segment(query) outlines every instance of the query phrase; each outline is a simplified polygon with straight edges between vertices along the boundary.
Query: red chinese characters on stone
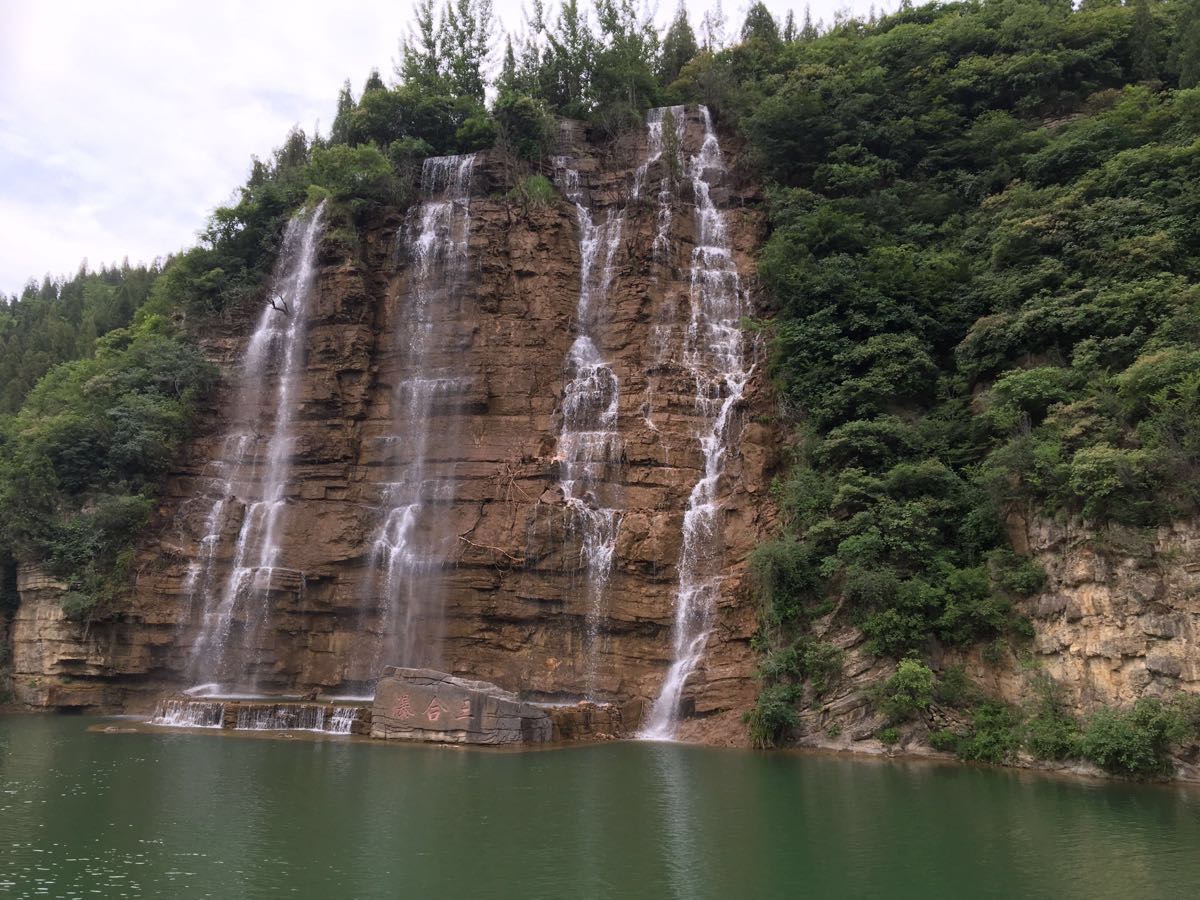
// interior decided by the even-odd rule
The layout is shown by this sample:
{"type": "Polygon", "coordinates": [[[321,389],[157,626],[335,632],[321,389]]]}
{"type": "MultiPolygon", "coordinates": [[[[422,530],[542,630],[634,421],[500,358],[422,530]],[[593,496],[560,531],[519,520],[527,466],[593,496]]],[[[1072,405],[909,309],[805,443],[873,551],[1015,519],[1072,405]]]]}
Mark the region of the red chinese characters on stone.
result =
{"type": "Polygon", "coordinates": [[[443,708],[435,696],[430,702],[425,714],[427,718],[430,722],[434,722],[438,721],[443,711],[443,708]]]}
{"type": "Polygon", "coordinates": [[[459,715],[457,716],[457,720],[466,720],[470,718],[471,712],[470,699],[463,699],[459,715]]]}
{"type": "Polygon", "coordinates": [[[413,713],[411,703],[410,695],[405,694],[400,696],[394,709],[394,716],[398,719],[408,719],[412,717],[413,713]]]}

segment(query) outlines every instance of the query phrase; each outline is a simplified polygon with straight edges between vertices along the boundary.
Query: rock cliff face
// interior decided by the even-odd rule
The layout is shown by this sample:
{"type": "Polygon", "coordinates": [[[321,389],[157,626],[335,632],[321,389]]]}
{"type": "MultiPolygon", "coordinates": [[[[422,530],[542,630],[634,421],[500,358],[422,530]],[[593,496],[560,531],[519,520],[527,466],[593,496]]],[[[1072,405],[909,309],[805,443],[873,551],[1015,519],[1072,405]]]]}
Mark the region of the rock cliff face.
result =
{"type": "Polygon", "coordinates": [[[985,687],[1011,698],[1029,697],[1028,670],[1031,664],[1063,686],[1065,703],[1077,713],[1090,711],[1098,704],[1128,705],[1141,696],[1170,697],[1180,690],[1200,692],[1200,660],[1195,639],[1200,635],[1200,522],[1180,522],[1170,527],[1140,530],[1111,527],[1101,532],[1037,519],[1010,522],[1014,546],[1038,559],[1048,573],[1046,589],[1022,602],[1022,611],[1034,624],[1035,636],[1027,651],[1025,666],[1014,655],[990,665],[981,650],[972,651],[964,660],[973,676],[985,687]]]}
{"type": "MultiPolygon", "coordinates": [[[[617,425],[623,450],[613,479],[623,514],[595,640],[587,640],[588,614],[579,529],[561,491],[558,450],[567,353],[574,338],[580,271],[579,226],[571,203],[531,206],[505,196],[507,164],[498,154],[481,155],[474,166],[468,251],[469,278],[435,320],[437,363],[455,370],[464,386],[451,402],[434,405],[426,478],[453,481],[452,499],[434,510],[454,541],[447,560],[428,576],[427,591],[445,598],[442,624],[416,623],[442,639],[425,663],[541,699],[577,699],[591,677],[597,697],[622,703],[627,727],[637,723],[643,703],[656,696],[672,654],[671,633],[684,507],[702,468],[694,382],[682,360],[683,332],[689,317],[689,266],[697,228],[685,178],[670,198],[670,245],[654,252],[662,217],[657,189],[633,199],[631,186],[648,154],[645,133],[602,146],[588,144],[581,128],[565,131],[595,216],[624,208],[625,222],[597,344],[621,382],[617,425]]],[[[404,216],[398,211],[351,239],[333,231],[322,240],[293,426],[295,434],[279,564],[270,578],[270,626],[261,637],[255,681],[265,690],[350,691],[375,678],[370,647],[381,624],[366,614],[367,558],[389,472],[383,437],[393,432],[393,389],[410,373],[392,332],[412,294],[412,265],[398,247],[404,216]]],[[[230,375],[203,433],[187,448],[138,557],[128,607],[85,628],[62,619],[53,583],[32,569],[23,573],[22,604],[13,628],[14,686],[19,700],[37,706],[149,708],[161,692],[183,688],[198,625],[187,586],[204,551],[206,503],[215,461],[221,461],[236,369],[250,329],[253,311],[205,337],[206,350],[230,375]]],[[[757,373],[740,406],[720,492],[726,580],[704,662],[685,690],[683,738],[740,740],[740,713],[754,698],[753,610],[742,584],[745,556],[772,524],[767,491],[779,438],[765,424],[773,405],[765,379],[757,373]]],[[[762,226],[754,189],[741,181],[735,164],[711,194],[725,215],[734,256],[748,286],[762,226]]],[[[243,508],[227,516],[212,559],[215,584],[226,576],[243,508]]],[[[681,128],[683,151],[695,154],[704,132],[694,110],[681,128]]],[[[665,156],[643,173],[656,186],[667,172],[665,156]]]]}
{"type": "MultiPolygon", "coordinates": [[[[1195,648],[1200,631],[1200,522],[1186,521],[1155,529],[1106,528],[1100,532],[1077,523],[1066,524],[1015,515],[1008,524],[1013,548],[1037,560],[1047,572],[1043,590],[1019,602],[1019,611],[1030,619],[1035,633],[1031,641],[1015,646],[1006,641],[964,650],[943,650],[931,660],[936,667],[959,666],[988,695],[1017,705],[1034,702],[1037,680],[1047,676],[1059,686],[1065,710],[1080,718],[1103,706],[1128,706],[1143,695],[1170,698],[1180,691],[1200,693],[1200,661],[1195,648]]],[[[854,628],[829,622],[823,635],[847,651],[843,674],[828,695],[815,702],[810,695],[801,716],[802,744],[883,752],[875,734],[888,722],[865,697],[866,689],[891,674],[895,665],[864,653],[862,633],[854,628]]],[[[933,709],[929,718],[930,727],[961,726],[961,714],[951,709],[933,709]]],[[[1185,765],[1179,776],[1200,781],[1200,770],[1185,765]]],[[[919,729],[904,740],[921,741],[919,729]]],[[[916,743],[900,749],[920,750],[916,743]]]]}

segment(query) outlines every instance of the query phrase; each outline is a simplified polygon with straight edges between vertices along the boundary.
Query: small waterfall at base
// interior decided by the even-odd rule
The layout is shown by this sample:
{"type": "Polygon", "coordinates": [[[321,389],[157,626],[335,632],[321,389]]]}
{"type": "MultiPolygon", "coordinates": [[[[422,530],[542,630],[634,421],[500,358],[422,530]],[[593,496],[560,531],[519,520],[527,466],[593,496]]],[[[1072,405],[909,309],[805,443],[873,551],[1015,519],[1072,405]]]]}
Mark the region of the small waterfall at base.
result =
{"type": "Polygon", "coordinates": [[[208,492],[212,499],[205,521],[199,561],[190,565],[186,585],[190,591],[187,614],[190,621],[197,598],[202,601],[199,635],[194,643],[188,673],[194,680],[253,688],[257,676],[253,670],[261,661],[259,648],[280,561],[282,531],[295,434],[296,396],[304,365],[310,301],[316,278],[316,253],[322,228],[324,204],[297,212],[288,224],[270,285],[272,300],[264,307],[249,343],[237,385],[232,430],[225,436],[208,492]],[[231,509],[245,504],[228,577],[218,586],[216,575],[221,539],[231,509]],[[260,440],[270,421],[265,451],[260,453],[260,440]],[[274,378],[274,391],[267,387],[274,378]]]}
{"type": "Polygon", "coordinates": [[[423,202],[411,213],[400,234],[401,250],[410,260],[407,301],[398,311],[394,329],[402,371],[393,389],[392,432],[387,438],[387,461],[396,479],[385,484],[382,506],[386,513],[372,541],[362,607],[364,620],[370,615],[380,636],[369,668],[373,678],[384,664],[433,666],[439,659],[441,596],[433,575],[454,549],[444,522],[430,518],[453,500],[454,483],[450,473],[427,471],[431,458],[431,438],[447,441],[446,434],[435,435],[435,417],[464,394],[471,381],[454,369],[456,348],[444,345],[437,327],[461,302],[467,267],[470,230],[470,191],[475,155],[426,158],[422,171],[423,202]]]}
{"type": "Polygon", "coordinates": [[[618,426],[620,387],[618,377],[602,356],[596,344],[605,316],[605,303],[613,275],[613,266],[623,230],[623,213],[609,209],[599,225],[585,204],[579,171],[571,167],[568,156],[554,158],[560,186],[575,207],[579,230],[580,264],[580,289],[576,310],[576,337],[568,353],[566,368],[569,378],[561,401],[562,419],[557,448],[561,489],[580,535],[580,553],[585,582],[586,611],[585,627],[586,691],[594,697],[598,643],[605,591],[612,569],[614,552],[622,517],[615,503],[613,477],[621,459],[622,447],[618,426]]]}
{"type": "Polygon", "coordinates": [[[719,484],[729,443],[731,418],[750,377],[744,358],[740,319],[746,310],[742,287],[726,233],[724,218],[711,199],[708,178],[724,176],[726,167],[708,109],[700,106],[705,134],[700,152],[689,161],[688,172],[694,190],[697,237],[691,260],[690,316],[684,339],[683,363],[696,383],[695,403],[702,424],[698,434],[704,463],[703,473],[691,491],[684,516],[682,550],[679,562],[673,642],[674,658],[640,736],[656,740],[673,740],[678,726],[680,700],[686,682],[700,662],[712,624],[721,583],[721,538],[717,515],[720,509],[719,484]]]}
{"type": "Polygon", "coordinates": [[[364,705],[348,706],[303,702],[235,701],[213,698],[194,699],[186,698],[170,698],[160,701],[150,724],[174,727],[229,729],[247,731],[310,731],[331,734],[351,734],[355,723],[369,711],[364,705]]]}
{"type": "Polygon", "coordinates": [[[152,720],[153,724],[178,727],[223,728],[225,704],[219,701],[203,700],[168,699],[160,702],[152,720]]]}

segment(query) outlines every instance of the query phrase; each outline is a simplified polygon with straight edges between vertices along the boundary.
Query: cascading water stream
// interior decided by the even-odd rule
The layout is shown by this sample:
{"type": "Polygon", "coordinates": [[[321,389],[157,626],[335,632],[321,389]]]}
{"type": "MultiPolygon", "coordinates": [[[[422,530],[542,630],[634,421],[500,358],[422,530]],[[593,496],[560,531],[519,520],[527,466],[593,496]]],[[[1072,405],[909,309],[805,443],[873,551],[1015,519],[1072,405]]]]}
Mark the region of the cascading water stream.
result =
{"type": "Polygon", "coordinates": [[[203,601],[199,628],[188,670],[193,680],[253,687],[262,629],[269,614],[269,596],[280,561],[281,537],[295,435],[296,396],[304,364],[310,301],[316,278],[316,253],[323,224],[324,204],[296,213],[288,224],[271,283],[272,301],[262,312],[248,346],[238,382],[232,429],[222,443],[222,457],[210,488],[212,499],[205,521],[199,562],[188,569],[189,619],[197,597],[203,601]],[[218,586],[215,571],[221,537],[230,509],[241,501],[245,506],[228,577],[218,586]],[[265,452],[260,453],[261,436],[270,422],[265,452]]]}
{"type": "Polygon", "coordinates": [[[380,636],[370,669],[376,674],[384,664],[435,665],[440,642],[441,597],[432,575],[450,554],[452,536],[427,514],[453,501],[454,479],[429,470],[436,414],[463,394],[470,380],[437,358],[453,349],[439,344],[438,325],[457,301],[466,274],[470,231],[470,188],[475,155],[426,158],[422,171],[423,202],[413,211],[400,234],[401,248],[410,261],[407,301],[399,310],[394,331],[403,372],[393,390],[392,433],[387,436],[387,461],[396,479],[384,484],[383,508],[387,511],[372,541],[363,609],[373,614],[380,636]],[[421,619],[428,625],[423,632],[417,627],[421,619]]]}
{"type": "Polygon", "coordinates": [[[697,237],[691,260],[690,315],[684,338],[683,363],[695,382],[695,406],[701,417],[698,433],[704,464],[703,472],[690,494],[684,517],[673,633],[673,661],[640,735],[646,739],[673,740],[678,726],[680,701],[685,684],[701,660],[713,622],[721,581],[721,536],[717,518],[720,507],[719,483],[730,441],[731,418],[751,375],[744,360],[743,337],[738,324],[745,311],[744,295],[726,233],[724,218],[711,199],[708,178],[724,176],[726,167],[708,109],[700,107],[705,136],[699,153],[690,160],[687,171],[694,192],[697,237]]]}
{"type": "MultiPolygon", "coordinates": [[[[676,183],[682,172],[681,150],[686,128],[686,108],[682,106],[651,108],[646,114],[647,148],[645,160],[634,173],[633,198],[638,200],[649,187],[648,178],[651,167],[664,160],[662,175],[658,183],[655,237],[651,248],[654,263],[669,267],[671,259],[671,231],[676,183]]],[[[669,310],[665,309],[659,313],[665,318],[651,325],[654,350],[653,363],[646,374],[646,382],[641,409],[643,421],[649,430],[657,434],[659,429],[653,418],[657,380],[655,370],[665,362],[671,349],[673,329],[669,321],[669,310]]]]}
{"type": "Polygon", "coordinates": [[[657,193],[657,211],[656,232],[653,244],[653,254],[656,261],[664,261],[670,249],[670,230],[672,221],[673,173],[682,143],[686,125],[686,109],[682,106],[652,108],[647,113],[647,157],[635,174],[633,197],[639,199],[645,186],[649,169],[666,155],[668,160],[657,193]]]}
{"type": "Polygon", "coordinates": [[[611,497],[613,469],[619,465],[622,449],[618,426],[620,387],[618,378],[595,344],[606,312],[605,305],[623,229],[624,213],[609,209],[599,225],[585,204],[580,176],[565,156],[554,159],[561,188],[575,207],[580,237],[580,289],[576,311],[576,337],[568,353],[566,367],[569,379],[564,389],[558,451],[561,491],[581,533],[580,551],[586,586],[586,682],[588,695],[594,695],[598,644],[605,589],[610,575],[622,515],[611,497]]]}

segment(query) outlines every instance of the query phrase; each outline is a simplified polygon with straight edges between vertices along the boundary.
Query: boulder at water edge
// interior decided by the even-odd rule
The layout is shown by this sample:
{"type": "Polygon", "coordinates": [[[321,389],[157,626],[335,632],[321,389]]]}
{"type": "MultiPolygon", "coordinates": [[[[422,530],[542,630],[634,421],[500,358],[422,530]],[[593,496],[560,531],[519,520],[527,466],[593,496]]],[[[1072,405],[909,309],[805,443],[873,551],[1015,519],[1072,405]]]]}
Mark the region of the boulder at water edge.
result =
{"type": "Polygon", "coordinates": [[[553,736],[553,723],[545,710],[491,683],[467,680],[434,670],[386,667],[379,681],[374,699],[371,734],[373,738],[472,744],[536,743],[550,741],[553,736]]]}

